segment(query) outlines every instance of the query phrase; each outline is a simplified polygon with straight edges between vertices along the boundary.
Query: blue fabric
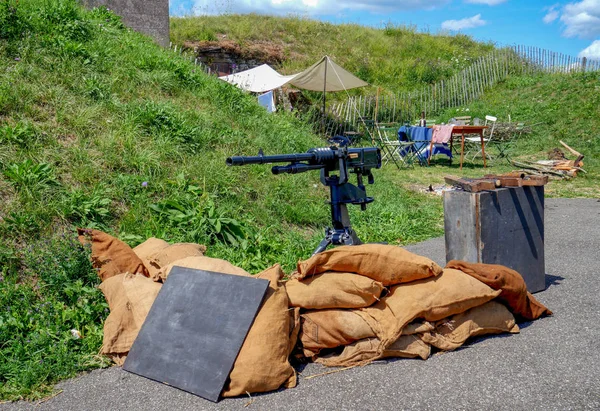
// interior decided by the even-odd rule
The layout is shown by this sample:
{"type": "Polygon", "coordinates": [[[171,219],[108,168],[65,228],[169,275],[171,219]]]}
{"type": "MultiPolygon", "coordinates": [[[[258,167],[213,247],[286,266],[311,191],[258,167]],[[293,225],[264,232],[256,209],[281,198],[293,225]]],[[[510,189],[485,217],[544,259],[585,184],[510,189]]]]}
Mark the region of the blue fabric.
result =
{"type": "Polygon", "coordinates": [[[258,104],[266,108],[268,112],[275,112],[276,110],[273,91],[272,90],[270,91],[265,93],[258,96],[258,104]]]}
{"type": "MultiPolygon", "coordinates": [[[[401,126],[398,131],[398,138],[400,142],[413,141],[415,144],[401,150],[400,153],[403,156],[407,154],[409,150],[416,152],[420,161],[426,161],[429,154],[430,143],[433,133],[433,129],[426,127],[421,127],[401,126]]],[[[434,144],[432,155],[441,154],[445,155],[452,159],[452,153],[448,144],[434,144]]]]}

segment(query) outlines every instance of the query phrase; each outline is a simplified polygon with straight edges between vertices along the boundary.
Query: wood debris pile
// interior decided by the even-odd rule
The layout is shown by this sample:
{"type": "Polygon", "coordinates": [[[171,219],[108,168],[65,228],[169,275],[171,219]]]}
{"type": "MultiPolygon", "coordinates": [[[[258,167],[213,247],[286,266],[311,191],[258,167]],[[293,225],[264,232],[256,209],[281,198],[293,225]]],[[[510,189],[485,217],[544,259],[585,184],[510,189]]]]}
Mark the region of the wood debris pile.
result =
{"type": "Polygon", "coordinates": [[[521,162],[517,161],[511,161],[512,164],[523,169],[522,172],[535,175],[545,175],[556,176],[562,178],[567,178],[576,177],[578,172],[585,173],[587,172],[582,168],[584,164],[583,161],[584,155],[575,150],[562,141],[559,142],[572,154],[577,158],[573,160],[568,160],[563,154],[561,159],[557,159],[556,150],[552,151],[556,153],[551,156],[555,158],[548,160],[530,161],[525,161],[521,162]]]}

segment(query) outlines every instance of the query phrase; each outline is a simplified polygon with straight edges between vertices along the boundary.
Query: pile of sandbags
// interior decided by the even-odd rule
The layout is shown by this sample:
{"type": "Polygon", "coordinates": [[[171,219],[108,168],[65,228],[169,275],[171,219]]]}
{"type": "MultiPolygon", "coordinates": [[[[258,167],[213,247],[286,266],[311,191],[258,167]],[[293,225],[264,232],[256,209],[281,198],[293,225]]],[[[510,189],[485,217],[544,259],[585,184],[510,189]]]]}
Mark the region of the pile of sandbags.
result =
{"type": "MultiPolygon", "coordinates": [[[[172,267],[176,266],[244,276],[251,276],[248,272],[224,260],[204,256],[206,246],[189,243],[170,244],[157,238],[150,238],[133,249],[123,242],[101,231],[88,229],[78,229],[79,239],[84,246],[91,246],[91,260],[102,281],[100,287],[109,303],[110,313],[105,321],[102,354],[109,356],[117,365],[122,365],[163,283],[167,280],[172,267]]],[[[288,359],[298,332],[298,310],[289,310],[287,294],[281,282],[284,274],[279,265],[275,265],[254,277],[269,280],[270,284],[257,315],[239,353],[222,394],[225,397],[244,395],[248,392],[263,392],[277,389],[281,386],[292,387],[296,386],[296,374],[288,359]]],[[[158,351],[164,347],[155,347],[158,351]]]]}
{"type": "Polygon", "coordinates": [[[429,358],[432,348],[439,350],[452,350],[459,347],[472,337],[487,334],[520,332],[513,313],[528,320],[551,313],[527,293],[524,281],[518,273],[505,267],[452,261],[444,270],[429,258],[416,255],[396,246],[376,244],[337,247],[300,262],[292,279],[285,283],[291,306],[300,308],[301,327],[296,355],[330,366],[350,366],[390,357],[429,358]]]}
{"type": "MultiPolygon", "coordinates": [[[[515,317],[530,320],[552,313],[529,293],[521,276],[508,267],[452,261],[443,269],[431,260],[392,245],[367,244],[358,246],[344,246],[325,251],[299,263],[295,271],[286,282],[280,266],[276,265],[254,276],[270,280],[269,288],[241,349],[222,394],[226,397],[296,386],[296,373],[288,360],[291,356],[332,366],[361,365],[381,358],[398,357],[427,359],[433,350],[451,351],[459,347],[472,337],[488,334],[520,332],[515,317]]],[[[80,243],[91,247],[91,259],[102,281],[101,287],[112,311],[105,322],[102,353],[122,365],[163,283],[174,266],[245,276],[252,275],[226,261],[205,256],[206,246],[188,243],[171,244],[153,237],[134,248],[99,230],[78,229],[80,243]]]]}

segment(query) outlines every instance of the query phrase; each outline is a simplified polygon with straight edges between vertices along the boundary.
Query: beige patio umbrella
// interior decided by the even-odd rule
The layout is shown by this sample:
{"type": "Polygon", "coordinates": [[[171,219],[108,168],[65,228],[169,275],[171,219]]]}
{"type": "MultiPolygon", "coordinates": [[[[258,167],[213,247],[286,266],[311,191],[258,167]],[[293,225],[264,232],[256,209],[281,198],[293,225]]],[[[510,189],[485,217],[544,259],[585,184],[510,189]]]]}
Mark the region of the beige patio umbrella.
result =
{"type": "Polygon", "coordinates": [[[331,91],[341,91],[370,85],[347,71],[337,64],[328,56],[324,56],[321,60],[302,72],[297,74],[288,82],[296,87],[303,89],[323,92],[323,115],[325,112],[326,92],[331,91]]]}

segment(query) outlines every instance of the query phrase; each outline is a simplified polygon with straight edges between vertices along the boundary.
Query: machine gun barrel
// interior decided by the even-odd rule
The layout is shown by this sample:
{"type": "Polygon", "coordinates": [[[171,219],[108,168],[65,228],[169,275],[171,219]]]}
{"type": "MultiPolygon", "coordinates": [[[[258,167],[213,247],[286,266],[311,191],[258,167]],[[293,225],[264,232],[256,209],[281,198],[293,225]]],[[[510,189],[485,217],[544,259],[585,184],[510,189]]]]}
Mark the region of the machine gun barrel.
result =
{"type": "Polygon", "coordinates": [[[295,163],[305,161],[310,162],[316,160],[316,154],[309,152],[305,153],[286,154],[278,155],[272,155],[264,156],[266,155],[252,156],[233,156],[226,159],[226,163],[228,166],[239,165],[259,164],[278,163],[288,162],[295,163]]]}

